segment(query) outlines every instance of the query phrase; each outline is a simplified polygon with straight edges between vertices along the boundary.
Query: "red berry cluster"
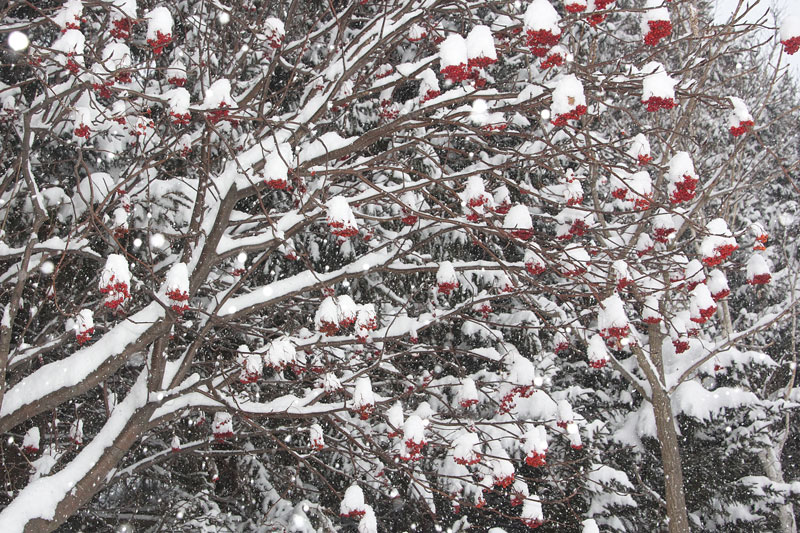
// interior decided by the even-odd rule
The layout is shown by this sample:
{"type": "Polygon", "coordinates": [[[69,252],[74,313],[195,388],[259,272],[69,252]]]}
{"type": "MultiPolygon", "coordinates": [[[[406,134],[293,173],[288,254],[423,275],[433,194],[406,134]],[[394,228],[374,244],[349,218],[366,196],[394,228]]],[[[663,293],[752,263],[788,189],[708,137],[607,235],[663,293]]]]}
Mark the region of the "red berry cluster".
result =
{"type": "Polygon", "coordinates": [[[399,107],[393,102],[389,100],[382,100],[381,105],[380,117],[388,120],[392,120],[396,119],[399,115],[400,111],[399,107]]]}
{"type": "Polygon", "coordinates": [[[784,48],[787,54],[792,55],[796,53],[800,48],[800,36],[796,36],[780,42],[784,45],[784,48]]]}
{"type": "Polygon", "coordinates": [[[188,305],[189,295],[187,292],[178,290],[179,289],[174,289],[166,293],[171,302],[171,307],[178,315],[182,315],[188,309],[188,305]]]}
{"type": "Polygon", "coordinates": [[[586,269],[582,267],[579,267],[572,270],[565,270],[561,272],[561,275],[565,277],[569,277],[578,276],[582,274],[586,273],[586,269]]]}
{"type": "Polygon", "coordinates": [[[596,369],[600,369],[604,368],[607,364],[608,361],[605,359],[602,359],[598,360],[594,360],[589,362],[590,367],[596,369]]]}
{"type": "Polygon", "coordinates": [[[421,99],[420,103],[424,103],[429,100],[433,99],[441,95],[441,91],[439,90],[429,89],[426,93],[421,99]]]}
{"type": "Polygon", "coordinates": [[[475,311],[483,316],[483,318],[487,318],[488,316],[493,310],[490,303],[488,302],[484,302],[480,304],[480,305],[475,311]]]}
{"type": "Polygon", "coordinates": [[[576,196],[570,197],[567,201],[567,205],[570,206],[574,206],[579,205],[581,204],[583,200],[583,196],[582,195],[580,196],[576,196]]]}
{"type": "Polygon", "coordinates": [[[586,10],[587,5],[580,3],[573,3],[565,5],[565,9],[569,12],[572,13],[580,13],[586,10]]]}
{"type": "Polygon", "coordinates": [[[502,478],[494,479],[494,485],[503,488],[505,488],[509,486],[513,483],[515,478],[515,474],[512,474],[502,478]]]}
{"type": "Polygon", "coordinates": [[[154,127],[153,121],[148,122],[150,123],[145,122],[141,122],[137,123],[136,127],[130,133],[137,136],[145,135],[147,132],[147,127],[154,127]]]}
{"type": "Polygon", "coordinates": [[[116,309],[126,298],[130,298],[128,283],[120,282],[114,283],[114,276],[112,275],[109,281],[109,284],[104,287],[100,288],[100,293],[109,295],[110,299],[107,298],[104,306],[110,309],[116,309]]]}
{"type": "Polygon", "coordinates": [[[114,27],[110,32],[111,36],[115,38],[124,40],[129,38],[132,30],[132,26],[137,22],[126,17],[121,19],[113,20],[112,23],[114,27]]]}
{"type": "Polygon", "coordinates": [[[701,324],[705,323],[712,316],[713,316],[717,309],[716,305],[703,309],[699,309],[700,315],[699,317],[691,317],[691,320],[696,323],[701,324]]]}
{"type": "Polygon", "coordinates": [[[359,518],[364,516],[366,512],[364,509],[353,509],[347,513],[343,513],[339,516],[349,518],[359,518]]]}
{"type": "Polygon", "coordinates": [[[637,197],[634,202],[635,209],[644,210],[648,209],[650,207],[650,203],[652,199],[652,195],[643,195],[637,197]]]}
{"type": "Polygon", "coordinates": [[[504,130],[507,128],[507,124],[503,123],[504,124],[489,124],[482,127],[482,130],[485,131],[490,132],[494,131],[499,132],[504,130]]]}
{"type": "Polygon", "coordinates": [[[521,386],[516,386],[502,398],[498,410],[498,414],[508,414],[515,406],[514,400],[516,395],[525,398],[529,398],[535,390],[533,386],[521,386]]]}
{"type": "Polygon", "coordinates": [[[208,123],[215,124],[221,120],[225,119],[229,114],[228,104],[224,103],[220,103],[219,109],[213,110],[208,113],[207,117],[208,123]]]}
{"type": "Polygon", "coordinates": [[[465,465],[473,465],[479,463],[481,459],[481,455],[477,453],[473,453],[470,458],[462,457],[454,457],[454,461],[458,464],[465,465]]]}
{"type": "Polygon", "coordinates": [[[411,42],[415,43],[420,41],[426,38],[428,33],[424,31],[417,35],[419,36],[413,37],[409,36],[408,39],[411,42]]]}
{"type": "Polygon", "coordinates": [[[649,112],[654,112],[660,109],[670,110],[677,106],[677,104],[673,98],[665,98],[656,96],[652,96],[648,99],[641,102],[646,105],[646,110],[649,112]]]}
{"type": "Polygon", "coordinates": [[[509,232],[515,238],[525,241],[530,240],[533,236],[533,229],[516,229],[509,232]]]}
{"type": "Polygon", "coordinates": [[[418,217],[408,210],[404,208],[402,209],[404,215],[401,219],[404,225],[411,226],[417,223],[418,217]]]}
{"type": "Polygon", "coordinates": [[[264,180],[267,186],[273,189],[279,190],[283,190],[287,189],[288,185],[288,181],[284,178],[269,178],[264,180]]]}
{"type": "MultiPolygon", "coordinates": [[[[634,209],[644,210],[648,208],[652,199],[652,195],[637,195],[634,199],[634,209]]],[[[611,194],[615,198],[623,201],[628,198],[629,189],[619,187],[613,190],[611,194]]]]}
{"type": "Polygon", "coordinates": [[[77,76],[80,68],[78,64],[72,59],[70,58],[67,62],[65,66],[66,69],[71,73],[76,76],[77,76]]]}
{"type": "Polygon", "coordinates": [[[173,118],[172,123],[176,125],[188,125],[191,121],[191,115],[189,112],[181,114],[181,113],[170,112],[170,114],[173,118]]]}
{"type": "Polygon", "coordinates": [[[455,65],[449,65],[442,68],[441,71],[444,77],[448,79],[454,83],[458,83],[465,80],[469,78],[469,71],[466,64],[462,63],[455,65]]]}
{"type": "Polygon", "coordinates": [[[675,228],[662,228],[658,227],[654,229],[654,237],[657,242],[666,243],[669,241],[669,236],[676,231],[675,228]]]}
{"type": "Polygon", "coordinates": [[[322,333],[326,334],[328,336],[332,336],[336,334],[339,329],[338,325],[334,322],[330,322],[328,321],[322,320],[318,326],[318,330],[322,333]]]}
{"type": "Polygon", "coordinates": [[[372,415],[375,410],[375,404],[366,404],[358,407],[356,410],[359,414],[361,420],[366,420],[372,415]]]}
{"type": "Polygon", "coordinates": [[[256,371],[250,371],[246,369],[241,372],[239,380],[241,384],[249,384],[257,382],[261,378],[261,374],[256,371]]]}
{"type": "Polygon", "coordinates": [[[527,455],[525,460],[526,464],[532,467],[542,467],[546,465],[546,453],[538,453],[532,451],[527,455]]]}
{"type": "Polygon", "coordinates": [[[718,246],[714,249],[715,255],[710,257],[705,257],[701,260],[705,265],[710,267],[718,265],[730,256],[733,252],[740,247],[736,244],[727,244],[718,246]]]}
{"type": "Polygon", "coordinates": [[[615,188],[611,193],[612,197],[624,201],[626,198],[628,190],[625,188],[615,188]]]}
{"type": "Polygon", "coordinates": [[[676,354],[681,354],[688,350],[689,346],[688,340],[680,339],[676,339],[672,341],[676,354]]]}
{"type": "Polygon", "coordinates": [[[472,398],[470,399],[464,399],[460,400],[459,405],[463,408],[469,408],[474,405],[478,403],[477,399],[472,398]]]}
{"type": "Polygon", "coordinates": [[[525,266],[529,274],[534,275],[538,275],[543,273],[547,270],[544,265],[540,263],[526,263],[525,266]]]}
{"type": "Polygon", "coordinates": [[[569,235],[572,236],[582,237],[586,232],[589,228],[587,224],[581,219],[577,219],[571,224],[569,231],[569,235]]]}
{"type": "Polygon", "coordinates": [[[543,59],[540,64],[540,70],[546,70],[553,67],[561,66],[564,60],[563,56],[559,53],[552,53],[543,59]]]}
{"type": "Polygon", "coordinates": [[[385,78],[389,76],[394,72],[394,68],[388,64],[383,64],[375,75],[375,79],[381,79],[385,78]]]}
{"type": "Polygon", "coordinates": [[[562,33],[555,34],[548,30],[528,30],[527,33],[526,44],[529,48],[534,56],[541,57],[545,57],[548,51],[559,42],[562,33]]]}
{"type": "Polygon", "coordinates": [[[730,295],[730,290],[728,289],[724,289],[716,293],[712,293],[712,297],[714,301],[718,301],[725,298],[730,295]]]}
{"type": "Polygon", "coordinates": [[[482,56],[472,57],[468,59],[468,68],[472,70],[475,69],[488,67],[488,66],[497,62],[497,60],[493,58],[482,56]]]}
{"type": "Polygon", "coordinates": [[[427,443],[424,440],[419,442],[415,441],[412,439],[407,439],[405,442],[406,449],[408,454],[407,456],[400,455],[400,458],[405,461],[416,461],[421,459],[421,454],[422,450],[427,443]]]}
{"type": "Polygon", "coordinates": [[[284,37],[285,36],[275,33],[274,34],[270,36],[268,40],[269,42],[269,46],[273,48],[273,49],[277,49],[281,47],[284,37]]]}
{"type": "Polygon", "coordinates": [[[579,105],[567,113],[560,114],[553,120],[550,122],[555,126],[566,126],[569,120],[577,120],[583,115],[587,112],[587,106],[583,105],[579,105]]]}
{"type": "MultiPolygon", "coordinates": [[[[479,494],[481,495],[478,495],[474,505],[476,509],[481,509],[485,506],[486,502],[484,497],[483,494],[479,494]]],[[[454,505],[454,509],[455,511],[455,507],[454,505]]]]}
{"type": "Polygon", "coordinates": [[[684,175],[682,181],[676,182],[674,183],[675,191],[670,196],[670,200],[672,204],[677,204],[686,201],[690,201],[695,197],[698,180],[692,176],[684,175]]]}
{"type": "Polygon", "coordinates": [[[630,333],[630,327],[627,325],[620,327],[614,327],[602,329],[600,332],[601,337],[607,340],[614,339],[621,339],[628,336],[630,333]]]}
{"type": "Polygon", "coordinates": [[[644,41],[647,45],[656,46],[660,40],[669,36],[672,31],[672,26],[670,21],[666,20],[653,20],[648,21],[649,31],[645,36],[644,41]]]}
{"type": "Polygon", "coordinates": [[[488,202],[488,198],[484,193],[479,196],[475,197],[469,199],[467,203],[469,207],[476,208],[484,205],[488,202]]]}
{"type": "Polygon", "coordinates": [[[65,34],[68,29],[80,30],[80,26],[81,22],[85,22],[85,19],[82,18],[76,15],[74,18],[76,22],[66,22],[65,26],[66,27],[60,31],[65,34]]]}
{"type": "Polygon", "coordinates": [[[767,273],[760,274],[753,276],[753,278],[748,280],[749,285],[757,285],[768,284],[771,280],[771,274],[767,273]]]}
{"type": "Polygon", "coordinates": [[[93,327],[82,331],[76,332],[76,340],[79,345],[83,345],[90,340],[94,331],[93,327]]]}
{"type": "Polygon", "coordinates": [[[751,120],[744,121],[740,121],[738,126],[730,126],[730,132],[733,136],[737,137],[743,135],[747,132],[754,126],[754,122],[751,120]]]}
{"type": "Polygon", "coordinates": [[[506,199],[501,203],[499,205],[495,206],[494,210],[496,213],[504,215],[508,213],[511,207],[511,203],[506,199]]]}
{"type": "Polygon", "coordinates": [[[590,25],[594,27],[601,23],[605,20],[607,15],[606,14],[598,13],[592,13],[589,17],[588,21],[590,25]]]}
{"type": "Polygon", "coordinates": [[[147,40],[148,45],[150,45],[155,55],[160,55],[163,51],[163,49],[171,43],[172,39],[171,34],[164,34],[160,31],[156,31],[156,38],[147,40]]]}
{"type": "Polygon", "coordinates": [[[454,290],[459,287],[459,283],[456,281],[452,282],[443,282],[438,284],[438,292],[441,294],[448,295],[454,290]]]}
{"type": "Polygon", "coordinates": [[[754,245],[753,249],[758,251],[762,251],[766,250],[766,249],[765,245],[768,240],[768,235],[766,234],[762,234],[757,237],[756,238],[756,242],[754,245]]]}
{"type": "Polygon", "coordinates": [[[82,137],[88,140],[90,136],[90,130],[88,126],[84,124],[82,124],[74,130],[74,134],[79,137],[82,137]]]}
{"type": "Polygon", "coordinates": [[[346,227],[343,222],[334,220],[329,220],[328,224],[332,229],[331,233],[339,237],[344,238],[349,238],[354,236],[358,234],[358,229],[352,226],[346,227]]]}
{"type": "Polygon", "coordinates": [[[221,442],[225,440],[225,439],[232,438],[234,435],[232,431],[215,431],[214,433],[214,437],[217,442],[221,442]]]}
{"type": "MultiPolygon", "coordinates": [[[[606,19],[607,15],[602,13],[595,13],[590,14],[589,18],[589,22],[591,26],[595,26],[601,23],[606,19]]],[[[595,0],[595,10],[600,11],[605,9],[616,0],[595,0]]]]}
{"type": "Polygon", "coordinates": [[[108,87],[112,84],[108,82],[106,83],[92,83],[92,87],[98,95],[99,97],[104,98],[111,98],[112,96],[111,90],[108,87]]]}

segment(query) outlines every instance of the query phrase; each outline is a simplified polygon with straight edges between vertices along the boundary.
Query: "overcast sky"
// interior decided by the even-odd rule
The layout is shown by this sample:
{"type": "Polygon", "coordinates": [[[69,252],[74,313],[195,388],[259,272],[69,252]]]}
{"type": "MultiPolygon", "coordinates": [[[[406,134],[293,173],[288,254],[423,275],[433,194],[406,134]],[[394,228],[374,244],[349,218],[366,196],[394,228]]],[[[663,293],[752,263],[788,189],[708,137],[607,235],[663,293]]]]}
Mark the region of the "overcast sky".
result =
{"type": "MultiPolygon", "coordinates": [[[[744,0],[742,5],[753,4],[756,6],[751,13],[753,21],[756,20],[767,11],[773,16],[770,19],[769,24],[775,25],[774,16],[775,14],[782,19],[782,17],[790,14],[800,16],[800,0],[744,0]]],[[[716,0],[716,9],[715,16],[718,23],[726,21],[730,15],[739,3],[739,0],[716,0]]],[[[793,72],[797,78],[800,78],[800,52],[793,56],[783,55],[781,62],[783,65],[788,59],[792,66],[793,72]]]]}

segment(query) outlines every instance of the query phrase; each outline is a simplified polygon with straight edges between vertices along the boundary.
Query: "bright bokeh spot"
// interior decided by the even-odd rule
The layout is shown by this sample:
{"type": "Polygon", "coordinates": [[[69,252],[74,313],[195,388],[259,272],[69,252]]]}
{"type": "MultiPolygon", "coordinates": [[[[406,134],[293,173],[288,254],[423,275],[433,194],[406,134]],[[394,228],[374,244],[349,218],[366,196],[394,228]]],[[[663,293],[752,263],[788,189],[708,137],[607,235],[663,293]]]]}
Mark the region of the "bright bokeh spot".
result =
{"type": "Polygon", "coordinates": [[[22,32],[18,31],[14,31],[9,34],[8,39],[8,44],[11,49],[18,52],[26,49],[29,45],[29,40],[26,34],[22,32]]]}

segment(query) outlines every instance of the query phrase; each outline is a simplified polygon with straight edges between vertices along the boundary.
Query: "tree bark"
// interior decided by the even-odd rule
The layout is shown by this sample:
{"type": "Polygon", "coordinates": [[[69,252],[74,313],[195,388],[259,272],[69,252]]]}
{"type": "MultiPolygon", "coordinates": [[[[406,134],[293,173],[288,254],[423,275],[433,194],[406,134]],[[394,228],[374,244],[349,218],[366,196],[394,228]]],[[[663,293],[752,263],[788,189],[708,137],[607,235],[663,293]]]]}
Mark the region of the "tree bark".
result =
{"type": "Polygon", "coordinates": [[[668,394],[659,387],[654,387],[652,401],[658,438],[661,448],[662,463],[664,472],[665,495],[668,519],[668,529],[670,533],[688,533],[690,530],[684,492],[684,485],[680,453],[677,436],[677,432],[668,394]]]}
{"type": "Polygon", "coordinates": [[[91,500],[97,492],[106,487],[106,477],[117,465],[129,450],[149,427],[149,420],[156,406],[152,404],[141,408],[129,421],[124,429],[114,441],[113,445],[106,449],[94,467],[82,478],[76,482],[75,486],[58,505],[54,516],[52,520],[36,519],[27,522],[24,533],[47,533],[55,530],[91,500]]]}
{"type": "MultiPolygon", "coordinates": [[[[781,463],[775,448],[771,447],[758,455],[760,459],[768,478],[772,481],[780,483],[785,483],[781,463]]],[[[779,515],[782,533],[797,533],[796,522],[794,516],[794,509],[792,503],[786,503],[780,507],[779,515]]]]}
{"type": "Polygon", "coordinates": [[[144,350],[158,338],[168,333],[171,322],[160,318],[157,322],[153,323],[138,339],[127,346],[119,353],[109,357],[77,384],[55,388],[33,401],[9,412],[4,416],[0,417],[0,433],[6,433],[19,424],[47,410],[52,409],[69,400],[97,386],[118,371],[134,353],[144,350]]]}
{"type": "MultiPolygon", "coordinates": [[[[671,406],[671,400],[665,384],[665,376],[662,352],[663,335],[658,324],[651,324],[648,329],[650,339],[648,355],[639,347],[634,346],[634,352],[652,390],[650,400],[653,408],[658,440],[661,447],[662,465],[664,473],[665,495],[667,509],[669,533],[690,533],[687,508],[685,501],[682,467],[676,427],[671,406]]],[[[668,316],[663,301],[659,309],[663,316],[668,316]]]]}

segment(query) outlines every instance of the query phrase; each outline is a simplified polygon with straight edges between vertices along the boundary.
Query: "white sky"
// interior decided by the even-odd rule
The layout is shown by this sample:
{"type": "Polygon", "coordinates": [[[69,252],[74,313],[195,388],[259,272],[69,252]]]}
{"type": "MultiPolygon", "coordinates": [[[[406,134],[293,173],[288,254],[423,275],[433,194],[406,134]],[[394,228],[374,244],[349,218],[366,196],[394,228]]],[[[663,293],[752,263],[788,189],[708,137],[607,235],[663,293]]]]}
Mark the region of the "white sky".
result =
{"type": "MultiPolygon", "coordinates": [[[[771,13],[767,23],[768,25],[777,25],[774,18],[776,13],[779,18],[778,22],[786,15],[793,15],[800,16],[800,0],[742,0],[742,6],[753,5],[755,6],[750,15],[753,21],[758,20],[760,16],[767,12],[771,13]]],[[[718,23],[725,22],[740,2],[740,0],[716,0],[716,5],[715,18],[718,23]]],[[[783,53],[781,60],[782,65],[789,61],[796,78],[800,79],[800,51],[792,56],[783,53]]]]}

